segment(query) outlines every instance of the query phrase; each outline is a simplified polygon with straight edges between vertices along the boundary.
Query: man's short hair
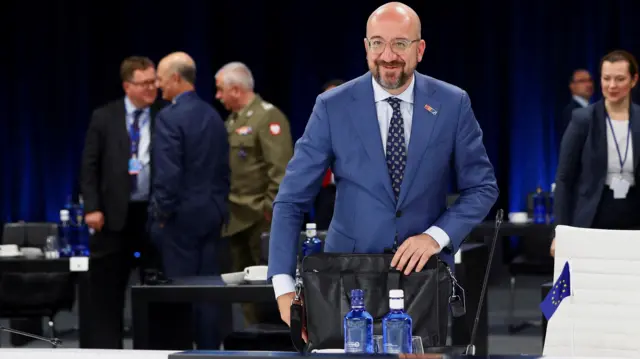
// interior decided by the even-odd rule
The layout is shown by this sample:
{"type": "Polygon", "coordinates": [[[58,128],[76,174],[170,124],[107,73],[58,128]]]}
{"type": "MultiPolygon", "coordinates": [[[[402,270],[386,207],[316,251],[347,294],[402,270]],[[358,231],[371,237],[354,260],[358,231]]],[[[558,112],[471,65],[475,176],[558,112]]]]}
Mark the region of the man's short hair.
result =
{"type": "Polygon", "coordinates": [[[250,70],[246,65],[240,62],[232,62],[225,65],[216,73],[216,77],[222,74],[222,81],[225,86],[238,86],[250,91],[254,91],[254,79],[250,70]]]}
{"type": "Polygon", "coordinates": [[[180,63],[175,65],[174,69],[177,74],[183,79],[189,83],[193,85],[195,85],[196,77],[196,68],[194,65],[188,64],[180,63]]]}
{"type": "Polygon", "coordinates": [[[145,70],[151,67],[154,67],[155,65],[148,57],[138,56],[132,56],[124,59],[120,67],[120,76],[122,81],[125,82],[131,81],[133,78],[135,70],[145,70]]]}

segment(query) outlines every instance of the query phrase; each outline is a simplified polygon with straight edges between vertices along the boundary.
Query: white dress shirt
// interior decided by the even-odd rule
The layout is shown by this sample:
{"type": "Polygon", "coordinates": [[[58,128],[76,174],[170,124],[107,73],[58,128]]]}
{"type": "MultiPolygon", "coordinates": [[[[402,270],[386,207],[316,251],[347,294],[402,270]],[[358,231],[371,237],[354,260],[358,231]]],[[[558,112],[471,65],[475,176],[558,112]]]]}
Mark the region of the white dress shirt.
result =
{"type": "MultiPolygon", "coordinates": [[[[141,161],[142,168],[138,174],[136,179],[137,183],[137,189],[131,193],[130,201],[148,201],[150,192],[150,142],[151,138],[150,131],[150,110],[147,106],[143,111],[139,118],[139,124],[140,134],[137,157],[141,161]]],[[[137,109],[133,104],[128,97],[125,96],[125,104],[127,133],[129,133],[134,120],[134,113],[137,109]]],[[[131,142],[129,140],[129,147],[131,142]]]]}
{"type": "Polygon", "coordinates": [[[607,135],[608,169],[606,179],[606,185],[611,186],[614,177],[618,176],[627,181],[630,186],[634,186],[635,181],[633,165],[634,161],[633,144],[633,138],[629,130],[629,120],[611,120],[611,126],[608,122],[606,126],[607,135]],[[627,156],[622,169],[620,165],[620,156],[624,161],[625,151],[627,151],[627,156]],[[627,140],[629,141],[628,146],[626,150],[627,140]],[[617,152],[619,147],[620,155],[617,152]],[[610,130],[613,126],[613,132],[610,130]]]}
{"type": "Polygon", "coordinates": [[[571,97],[583,107],[587,107],[589,105],[589,101],[586,99],[577,95],[574,95],[571,97]]]}
{"type": "MultiPolygon", "coordinates": [[[[395,97],[401,100],[400,105],[400,110],[403,118],[405,137],[405,145],[408,149],[411,134],[411,130],[413,118],[413,111],[415,76],[414,75],[409,86],[405,91],[398,95],[393,95],[389,93],[372,78],[373,89],[378,121],[383,148],[386,154],[387,136],[390,122],[393,114],[393,110],[390,104],[385,100],[390,97],[395,97]]],[[[279,274],[273,276],[272,281],[276,298],[283,294],[295,291],[295,281],[289,274],[279,274]]],[[[450,242],[449,236],[440,228],[436,226],[432,226],[423,233],[430,235],[439,245],[441,249],[447,246],[450,242]]],[[[408,156],[412,155],[407,150],[408,156]]]]}

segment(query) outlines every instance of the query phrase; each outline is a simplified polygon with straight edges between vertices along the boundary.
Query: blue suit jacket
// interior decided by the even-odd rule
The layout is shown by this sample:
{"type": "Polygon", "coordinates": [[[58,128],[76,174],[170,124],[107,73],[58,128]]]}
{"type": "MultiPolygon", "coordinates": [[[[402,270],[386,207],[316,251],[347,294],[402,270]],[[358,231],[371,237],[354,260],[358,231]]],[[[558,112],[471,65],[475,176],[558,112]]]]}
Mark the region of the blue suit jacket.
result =
{"type": "Polygon", "coordinates": [[[187,92],[179,96],[174,103],[161,111],[156,117],[152,154],[155,167],[152,182],[153,186],[151,204],[152,215],[167,226],[173,226],[183,232],[198,235],[207,234],[219,227],[228,217],[227,201],[229,192],[229,148],[226,130],[222,119],[216,110],[207,103],[201,100],[195,92],[187,92]]]}
{"type": "Polygon", "coordinates": [[[451,243],[441,254],[448,262],[472,228],[485,218],[498,196],[498,190],[492,166],[488,159],[482,140],[482,132],[475,118],[466,92],[451,85],[415,72],[413,120],[405,174],[397,204],[393,193],[384,154],[375,105],[371,73],[366,74],[318,97],[304,134],[296,143],[294,154],[275,200],[269,254],[269,276],[295,273],[297,243],[304,211],[308,210],[321,186],[321,179],[330,165],[335,176],[337,189],[334,216],[327,233],[325,252],[380,253],[392,247],[396,233],[400,242],[411,236],[422,233],[434,224],[448,233],[451,243]],[[456,180],[460,195],[457,201],[447,210],[447,197],[451,176],[456,180]]]}

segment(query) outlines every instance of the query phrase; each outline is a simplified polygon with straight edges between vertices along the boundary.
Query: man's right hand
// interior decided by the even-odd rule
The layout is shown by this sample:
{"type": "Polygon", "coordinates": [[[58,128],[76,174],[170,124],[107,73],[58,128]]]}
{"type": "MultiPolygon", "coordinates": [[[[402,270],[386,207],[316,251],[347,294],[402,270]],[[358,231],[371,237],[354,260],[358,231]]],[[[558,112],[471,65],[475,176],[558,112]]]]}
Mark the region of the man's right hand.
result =
{"type": "Polygon", "coordinates": [[[280,314],[283,321],[290,327],[290,321],[291,305],[293,300],[295,296],[295,292],[291,292],[280,295],[278,298],[277,296],[277,301],[280,314]]]}
{"type": "MultiPolygon", "coordinates": [[[[291,306],[292,302],[295,296],[295,292],[288,292],[277,297],[277,301],[279,310],[280,312],[281,318],[290,328],[291,322],[290,324],[291,306]]],[[[308,341],[307,334],[304,330],[302,333],[302,339],[306,342],[308,341]]]]}
{"type": "Polygon", "coordinates": [[[98,211],[94,211],[94,212],[87,213],[85,216],[85,221],[88,226],[93,229],[97,231],[101,230],[104,224],[104,216],[102,212],[98,211]]]}

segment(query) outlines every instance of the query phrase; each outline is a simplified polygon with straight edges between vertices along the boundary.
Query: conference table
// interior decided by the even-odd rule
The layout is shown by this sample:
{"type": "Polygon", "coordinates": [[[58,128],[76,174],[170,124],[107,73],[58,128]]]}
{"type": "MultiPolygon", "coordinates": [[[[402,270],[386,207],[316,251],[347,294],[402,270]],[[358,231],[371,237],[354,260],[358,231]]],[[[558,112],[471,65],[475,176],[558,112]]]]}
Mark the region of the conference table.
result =
{"type": "MultiPolygon", "coordinates": [[[[90,302],[91,284],[88,271],[90,263],[95,263],[95,259],[84,258],[79,261],[69,258],[45,259],[44,257],[32,258],[21,256],[23,257],[0,257],[0,277],[5,273],[73,273],[76,279],[78,311],[78,325],[79,341],[80,347],[85,347],[91,333],[82,329],[89,327],[88,303],[90,302]]],[[[35,329],[31,326],[27,327],[23,327],[12,319],[11,328],[26,331],[36,334],[42,334],[41,318],[35,318],[35,329]]],[[[24,338],[16,341],[24,345],[24,338]]]]}
{"type": "MultiPolygon", "coordinates": [[[[5,359],[108,359],[280,359],[304,358],[333,359],[346,359],[355,357],[352,355],[338,354],[309,354],[305,355],[289,352],[266,352],[262,351],[244,352],[216,351],[166,351],[144,350],[105,350],[83,349],[67,349],[63,348],[53,349],[15,349],[0,349],[0,358],[5,359]]],[[[364,359],[370,359],[383,357],[405,359],[405,358],[428,359],[443,358],[441,359],[472,358],[511,359],[531,359],[542,358],[553,359],[561,357],[545,357],[537,355],[495,355],[461,356],[442,354],[426,354],[384,355],[357,355],[356,357],[364,359]]],[[[580,357],[572,357],[576,359],[583,359],[580,357]]]]}

